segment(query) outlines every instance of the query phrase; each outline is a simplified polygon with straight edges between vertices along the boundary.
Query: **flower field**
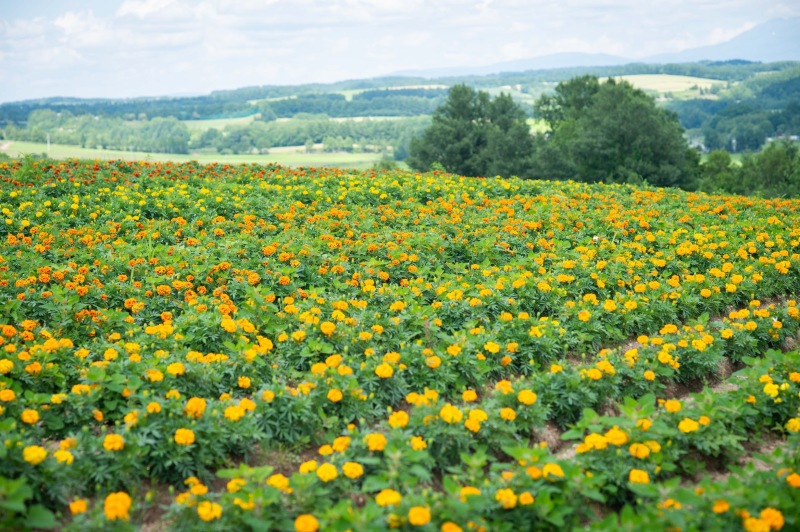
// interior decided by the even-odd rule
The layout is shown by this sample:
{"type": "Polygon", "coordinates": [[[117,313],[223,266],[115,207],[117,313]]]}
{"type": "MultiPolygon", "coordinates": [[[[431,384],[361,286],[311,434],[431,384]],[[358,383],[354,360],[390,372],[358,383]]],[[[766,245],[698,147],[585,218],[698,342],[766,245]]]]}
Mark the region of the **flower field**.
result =
{"type": "Polygon", "coordinates": [[[508,179],[473,179],[450,175],[241,165],[62,161],[28,162],[0,163],[0,435],[0,528],[224,530],[567,530],[800,530],[800,307],[800,201],[700,195],[675,190],[508,179]]]}

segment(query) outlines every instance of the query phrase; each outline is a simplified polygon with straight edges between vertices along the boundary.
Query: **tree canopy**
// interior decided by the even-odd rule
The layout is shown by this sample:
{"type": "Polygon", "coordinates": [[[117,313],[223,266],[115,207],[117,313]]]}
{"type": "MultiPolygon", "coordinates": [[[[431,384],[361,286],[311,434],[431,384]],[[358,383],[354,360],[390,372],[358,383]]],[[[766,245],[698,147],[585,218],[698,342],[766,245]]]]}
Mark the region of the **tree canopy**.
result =
{"type": "Polygon", "coordinates": [[[550,129],[549,134],[539,140],[540,149],[536,159],[537,173],[543,177],[586,181],[625,182],[639,182],[644,180],[653,185],[693,188],[700,154],[688,146],[677,118],[673,113],[657,107],[653,98],[624,81],[618,82],[611,78],[601,84],[595,76],[583,76],[559,83],[554,94],[542,96],[535,105],[536,115],[546,121],[550,129]]]}
{"type": "Polygon", "coordinates": [[[484,91],[476,91],[467,85],[461,84],[452,87],[444,104],[434,111],[431,125],[422,136],[411,139],[410,154],[407,162],[413,169],[421,171],[428,170],[433,163],[439,163],[448,171],[468,176],[511,175],[528,176],[532,167],[533,141],[525,112],[507,94],[502,94],[493,99],[484,91]]]}

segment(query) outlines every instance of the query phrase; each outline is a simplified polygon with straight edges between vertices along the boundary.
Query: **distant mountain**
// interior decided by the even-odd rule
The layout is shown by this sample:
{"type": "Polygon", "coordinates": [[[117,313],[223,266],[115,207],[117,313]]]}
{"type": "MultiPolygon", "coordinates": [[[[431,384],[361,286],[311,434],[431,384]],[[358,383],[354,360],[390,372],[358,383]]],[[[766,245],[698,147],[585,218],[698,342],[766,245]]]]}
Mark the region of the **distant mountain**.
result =
{"type": "Polygon", "coordinates": [[[800,60],[800,16],[789,19],[774,19],[759,25],[723,43],[666,54],[660,54],[635,60],[618,56],[598,53],[559,53],[481,66],[470,66],[401,71],[392,75],[434,78],[455,76],[486,75],[499,73],[577,67],[617,66],[632,63],[683,63],[696,62],[704,60],[721,61],[736,59],[765,62],[800,60]]]}
{"type": "Polygon", "coordinates": [[[715,45],[696,48],[674,53],[654,55],[641,61],[649,63],[676,63],[695,62],[705,60],[717,61],[735,59],[742,59],[753,61],[770,62],[800,60],[800,17],[788,19],[774,19],[759,25],[725,42],[715,45]]]}
{"type": "Polygon", "coordinates": [[[587,67],[623,65],[631,62],[630,60],[622,57],[607,54],[577,53],[558,53],[524,59],[503,62],[482,66],[470,66],[400,71],[393,74],[400,76],[418,76],[430,78],[477,75],[486,75],[504,72],[516,72],[532,70],[541,70],[571,67],[587,67]]]}

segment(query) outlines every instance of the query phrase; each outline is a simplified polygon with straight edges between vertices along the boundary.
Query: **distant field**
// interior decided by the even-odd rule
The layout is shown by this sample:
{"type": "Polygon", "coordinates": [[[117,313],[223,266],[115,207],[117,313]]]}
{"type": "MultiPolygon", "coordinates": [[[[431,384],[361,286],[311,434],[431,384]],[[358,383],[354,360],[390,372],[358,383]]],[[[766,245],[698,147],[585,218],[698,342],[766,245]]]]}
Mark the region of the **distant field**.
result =
{"type": "MultiPolygon", "coordinates": [[[[223,155],[216,153],[171,154],[157,153],[131,152],[116,150],[91,149],[74,146],[52,144],[49,155],[56,159],[71,158],[108,160],[112,159],[185,162],[194,160],[203,163],[219,162],[232,164],[241,163],[256,163],[260,164],[277,163],[281,165],[294,167],[301,166],[364,168],[369,168],[382,157],[376,153],[305,153],[304,146],[273,148],[272,153],[261,155],[242,154],[238,155],[223,155]]],[[[47,152],[47,144],[41,143],[6,141],[0,143],[0,151],[14,157],[18,157],[28,154],[39,154],[47,152]]]]}
{"type": "Polygon", "coordinates": [[[191,132],[199,131],[201,132],[213,128],[221,130],[230,125],[246,125],[254,121],[261,114],[255,114],[250,116],[235,118],[209,119],[210,120],[184,120],[183,122],[188,127],[191,132]]]}
{"type": "Polygon", "coordinates": [[[707,89],[711,88],[713,84],[724,84],[725,82],[719,80],[686,76],[659,74],[636,75],[618,76],[614,79],[627,81],[639,89],[655,91],[660,93],[673,92],[680,92],[689,90],[696,86],[699,88],[707,89]]]}

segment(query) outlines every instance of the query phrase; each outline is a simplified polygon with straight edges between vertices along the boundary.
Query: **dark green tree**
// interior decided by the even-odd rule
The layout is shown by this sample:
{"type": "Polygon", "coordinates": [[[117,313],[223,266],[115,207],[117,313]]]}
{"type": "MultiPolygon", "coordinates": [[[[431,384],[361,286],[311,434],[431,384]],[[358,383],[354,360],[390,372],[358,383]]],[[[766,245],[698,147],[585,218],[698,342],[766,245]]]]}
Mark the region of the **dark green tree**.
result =
{"type": "Polygon", "coordinates": [[[440,163],[447,171],[467,176],[510,175],[529,176],[533,146],[533,138],[527,125],[525,112],[507,95],[501,95],[492,100],[486,92],[476,91],[463,83],[451,88],[446,102],[434,111],[431,126],[426,129],[422,136],[413,138],[410,143],[407,164],[417,171],[427,171],[433,163],[440,163]]]}
{"type": "Polygon", "coordinates": [[[694,188],[700,155],[689,147],[683,135],[683,130],[674,113],[658,108],[652,98],[626,82],[616,82],[612,78],[601,84],[594,76],[584,76],[558,84],[555,95],[540,97],[535,107],[536,115],[547,121],[550,130],[543,142],[548,147],[537,151],[536,170],[543,177],[598,182],[638,183],[644,181],[657,186],[675,186],[694,188]]]}

